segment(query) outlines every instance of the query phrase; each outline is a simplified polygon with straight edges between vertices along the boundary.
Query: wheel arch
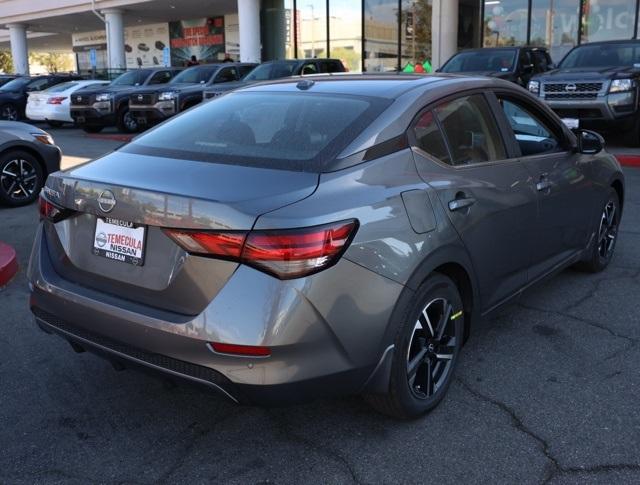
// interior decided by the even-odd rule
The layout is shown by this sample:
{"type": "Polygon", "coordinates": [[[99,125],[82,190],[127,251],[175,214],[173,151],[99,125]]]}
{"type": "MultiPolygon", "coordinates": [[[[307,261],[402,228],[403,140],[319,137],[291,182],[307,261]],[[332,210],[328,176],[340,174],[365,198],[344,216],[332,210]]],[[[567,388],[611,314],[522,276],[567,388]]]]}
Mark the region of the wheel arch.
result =
{"type": "Polygon", "coordinates": [[[406,309],[417,289],[427,278],[436,273],[444,275],[453,280],[460,292],[463,302],[465,318],[464,341],[470,336],[471,330],[481,313],[481,305],[477,282],[470,259],[464,247],[457,245],[451,245],[436,250],[421,262],[408,280],[395,305],[383,338],[379,361],[363,386],[363,393],[386,393],[388,389],[394,352],[392,344],[399,327],[402,323],[406,309]]]}
{"type": "Polygon", "coordinates": [[[620,205],[621,213],[624,207],[624,186],[622,180],[621,180],[617,178],[611,182],[611,186],[616,192],[617,193],[620,205]]]}
{"type": "Polygon", "coordinates": [[[15,142],[10,142],[1,146],[0,147],[0,157],[12,151],[23,151],[28,153],[34,157],[40,166],[46,178],[50,174],[43,157],[35,148],[18,141],[15,142]]]}

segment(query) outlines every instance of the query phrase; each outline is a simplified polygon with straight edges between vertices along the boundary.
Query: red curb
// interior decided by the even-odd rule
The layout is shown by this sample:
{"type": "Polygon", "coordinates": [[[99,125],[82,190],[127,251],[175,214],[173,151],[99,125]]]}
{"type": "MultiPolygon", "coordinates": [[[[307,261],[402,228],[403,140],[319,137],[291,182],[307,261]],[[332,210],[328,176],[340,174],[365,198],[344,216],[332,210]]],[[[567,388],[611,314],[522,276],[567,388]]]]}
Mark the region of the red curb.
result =
{"type": "Polygon", "coordinates": [[[0,242],[0,287],[6,285],[16,273],[18,269],[18,265],[15,251],[12,247],[0,242]]]}
{"type": "Polygon", "coordinates": [[[640,167],[640,155],[616,155],[616,157],[621,165],[631,167],[640,167]]]}
{"type": "Polygon", "coordinates": [[[109,140],[129,142],[136,135],[116,134],[85,134],[85,138],[86,137],[97,139],[109,140]]]}

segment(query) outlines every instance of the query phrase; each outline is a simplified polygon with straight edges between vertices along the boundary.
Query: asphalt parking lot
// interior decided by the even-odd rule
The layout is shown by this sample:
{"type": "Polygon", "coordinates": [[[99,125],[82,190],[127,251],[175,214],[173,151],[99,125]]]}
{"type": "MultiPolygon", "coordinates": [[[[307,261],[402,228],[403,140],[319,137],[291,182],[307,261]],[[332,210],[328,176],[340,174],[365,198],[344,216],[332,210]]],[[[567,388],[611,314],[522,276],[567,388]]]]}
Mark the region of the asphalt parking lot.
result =
{"type": "MultiPolygon", "coordinates": [[[[428,416],[413,422],[397,422],[374,413],[360,398],[350,397],[276,409],[236,406],[209,392],[188,386],[171,386],[153,377],[132,371],[116,372],[109,363],[90,354],[75,354],[65,341],[38,331],[29,312],[25,270],[37,221],[36,205],[12,210],[0,208],[0,238],[17,248],[21,266],[18,276],[0,292],[0,432],[0,483],[236,483],[240,484],[331,483],[640,483],[640,255],[640,169],[626,169],[627,195],[616,254],[610,267],[601,274],[591,275],[569,270],[527,292],[522,298],[481,323],[464,350],[455,382],[441,405],[428,416]]],[[[77,130],[50,130],[66,155],[64,166],[74,165],[117,147],[122,142],[81,137],[77,130]]]]}

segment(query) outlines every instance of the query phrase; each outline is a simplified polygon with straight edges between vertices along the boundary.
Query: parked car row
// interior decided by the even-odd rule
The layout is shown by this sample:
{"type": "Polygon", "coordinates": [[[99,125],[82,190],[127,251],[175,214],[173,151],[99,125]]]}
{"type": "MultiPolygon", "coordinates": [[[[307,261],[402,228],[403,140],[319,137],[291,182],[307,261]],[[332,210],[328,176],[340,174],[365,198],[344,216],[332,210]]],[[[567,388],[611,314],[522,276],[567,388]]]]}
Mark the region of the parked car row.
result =
{"type": "Polygon", "coordinates": [[[554,65],[546,49],[538,47],[507,47],[474,49],[458,53],[443,65],[441,72],[495,77],[511,81],[524,87],[547,103],[570,128],[587,127],[603,132],[614,131],[626,133],[628,144],[640,145],[640,40],[622,40],[589,43],[572,48],[558,65],[554,65]]]}

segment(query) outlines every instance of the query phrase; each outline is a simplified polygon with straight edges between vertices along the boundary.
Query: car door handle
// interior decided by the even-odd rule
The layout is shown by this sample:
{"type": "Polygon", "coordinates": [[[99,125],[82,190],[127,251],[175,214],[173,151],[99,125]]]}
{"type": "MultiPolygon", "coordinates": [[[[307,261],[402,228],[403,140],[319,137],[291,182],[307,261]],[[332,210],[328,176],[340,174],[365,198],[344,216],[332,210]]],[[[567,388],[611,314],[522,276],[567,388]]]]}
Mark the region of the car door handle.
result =
{"type": "Polygon", "coordinates": [[[469,207],[476,202],[475,198],[467,197],[465,198],[457,198],[449,202],[448,205],[450,211],[457,211],[469,207]]]}

